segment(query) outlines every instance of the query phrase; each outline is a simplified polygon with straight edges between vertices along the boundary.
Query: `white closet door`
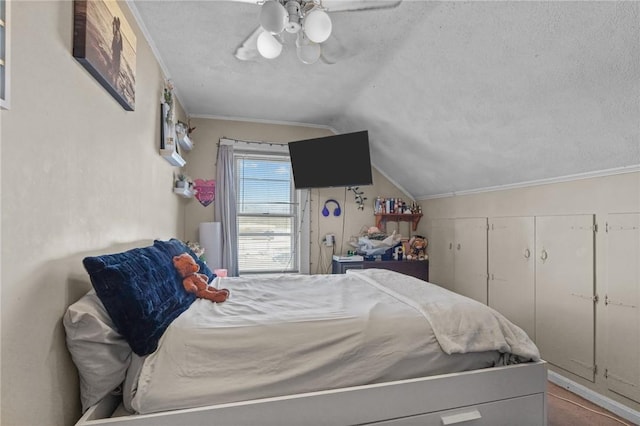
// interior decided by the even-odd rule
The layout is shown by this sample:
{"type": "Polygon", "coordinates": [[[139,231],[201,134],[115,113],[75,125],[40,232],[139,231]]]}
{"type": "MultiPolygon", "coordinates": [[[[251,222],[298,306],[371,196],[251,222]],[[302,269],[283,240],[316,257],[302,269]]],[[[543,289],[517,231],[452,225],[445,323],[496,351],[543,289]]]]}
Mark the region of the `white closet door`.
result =
{"type": "Polygon", "coordinates": [[[536,217],[536,342],[544,359],[553,364],[594,382],[595,367],[594,358],[594,295],[594,215],[571,215],[569,216],[550,216],[536,217]]]}
{"type": "Polygon", "coordinates": [[[455,219],[454,232],[455,239],[454,246],[454,291],[465,296],[472,298],[485,304],[487,304],[487,218],[465,218],[455,219]]]}
{"type": "Polygon", "coordinates": [[[488,253],[489,274],[488,297],[488,305],[495,309],[521,328],[533,339],[535,335],[535,317],[534,313],[535,297],[535,223],[533,217],[504,217],[489,219],[488,253]]]}
{"type": "Polygon", "coordinates": [[[606,227],[607,241],[607,285],[604,303],[606,335],[607,342],[605,375],[608,389],[640,402],[640,317],[639,313],[640,295],[640,213],[630,213],[628,214],[608,214],[606,227]]]}
{"type": "Polygon", "coordinates": [[[429,236],[427,249],[429,257],[429,282],[433,283],[453,291],[453,268],[454,262],[453,258],[454,254],[453,246],[454,240],[454,227],[452,219],[433,219],[431,222],[431,232],[429,236]]]}

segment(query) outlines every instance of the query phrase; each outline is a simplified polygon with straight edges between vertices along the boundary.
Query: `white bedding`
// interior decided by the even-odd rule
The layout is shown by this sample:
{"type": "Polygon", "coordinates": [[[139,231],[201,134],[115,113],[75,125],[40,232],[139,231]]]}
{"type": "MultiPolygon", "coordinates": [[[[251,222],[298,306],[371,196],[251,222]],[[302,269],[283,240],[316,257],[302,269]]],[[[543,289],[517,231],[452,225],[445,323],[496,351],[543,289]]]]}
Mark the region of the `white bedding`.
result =
{"type": "Polygon", "coordinates": [[[521,330],[487,307],[423,281],[390,271],[368,269],[343,275],[281,276],[254,278],[225,278],[221,286],[231,289],[231,297],[223,304],[214,304],[206,300],[198,300],[171,324],[161,339],[159,348],[145,359],[139,371],[137,386],[126,401],[135,412],[147,413],[343,387],[489,367],[514,361],[513,357],[502,356],[501,352],[514,350],[524,359],[539,359],[537,349],[521,330]],[[481,318],[481,327],[469,325],[470,317],[465,310],[481,318]],[[440,321],[430,309],[437,309],[446,321],[440,321]],[[441,343],[450,353],[442,351],[441,343]],[[462,315],[451,315],[460,310],[462,315]]]}

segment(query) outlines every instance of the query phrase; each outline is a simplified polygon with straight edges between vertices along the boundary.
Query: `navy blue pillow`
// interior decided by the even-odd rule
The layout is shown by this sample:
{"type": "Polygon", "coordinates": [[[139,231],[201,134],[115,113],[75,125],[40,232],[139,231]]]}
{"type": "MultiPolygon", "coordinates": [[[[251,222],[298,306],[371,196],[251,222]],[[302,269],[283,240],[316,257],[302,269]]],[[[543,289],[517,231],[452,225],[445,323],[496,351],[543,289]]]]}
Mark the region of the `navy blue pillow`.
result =
{"type": "Polygon", "coordinates": [[[144,356],[156,350],[159,339],[171,322],[189,307],[195,299],[195,294],[187,293],[182,284],[182,280],[173,266],[172,257],[165,251],[155,246],[151,246],[114,254],[85,258],[82,263],[89,274],[93,287],[110,316],[117,330],[126,340],[137,355],[144,356]]]}
{"type": "Polygon", "coordinates": [[[209,279],[209,283],[216,276],[204,262],[198,258],[192,250],[180,240],[173,238],[167,241],[154,240],[154,247],[156,247],[163,251],[172,258],[186,252],[190,254],[196,261],[200,268],[199,273],[205,274],[209,279]]]}

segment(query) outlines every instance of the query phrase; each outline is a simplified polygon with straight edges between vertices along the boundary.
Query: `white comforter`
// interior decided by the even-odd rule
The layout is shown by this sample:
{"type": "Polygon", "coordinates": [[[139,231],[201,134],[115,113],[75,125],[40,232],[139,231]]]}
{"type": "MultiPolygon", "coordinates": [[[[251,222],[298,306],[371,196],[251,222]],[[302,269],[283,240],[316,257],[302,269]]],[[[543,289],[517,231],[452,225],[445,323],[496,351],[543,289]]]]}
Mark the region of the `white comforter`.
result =
{"type": "Polygon", "coordinates": [[[206,300],[198,300],[170,325],[162,338],[158,350],[145,359],[129,404],[136,412],[145,413],[298,393],[481,368],[512,362],[539,359],[538,351],[523,331],[486,306],[428,283],[390,271],[370,269],[359,271],[350,270],[346,275],[281,276],[257,278],[224,278],[221,285],[231,290],[231,297],[223,304],[214,304],[206,300]]]}

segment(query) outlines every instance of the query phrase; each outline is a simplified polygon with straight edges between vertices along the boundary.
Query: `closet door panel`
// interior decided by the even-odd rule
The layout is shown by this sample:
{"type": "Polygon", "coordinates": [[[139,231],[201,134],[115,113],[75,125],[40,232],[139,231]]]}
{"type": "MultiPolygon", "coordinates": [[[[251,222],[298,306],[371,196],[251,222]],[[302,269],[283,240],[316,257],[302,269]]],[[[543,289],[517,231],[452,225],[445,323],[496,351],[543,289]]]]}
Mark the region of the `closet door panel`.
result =
{"type": "Polygon", "coordinates": [[[433,283],[453,291],[453,278],[454,256],[453,244],[454,244],[454,219],[433,219],[431,222],[431,233],[428,240],[429,268],[429,282],[433,283]]]}
{"type": "Polygon", "coordinates": [[[455,238],[454,249],[454,284],[453,288],[455,292],[474,299],[485,304],[487,303],[487,218],[463,218],[455,220],[454,233],[455,238]]]}
{"type": "Polygon", "coordinates": [[[640,402],[640,317],[639,313],[640,295],[640,213],[630,213],[628,214],[608,214],[606,227],[607,243],[607,254],[606,269],[607,281],[604,302],[606,338],[607,343],[605,375],[608,389],[640,402]]]}
{"type": "Polygon", "coordinates": [[[595,356],[594,343],[595,322],[594,295],[594,215],[571,215],[569,216],[550,216],[536,217],[536,286],[535,297],[536,321],[535,326],[536,342],[544,359],[555,365],[591,381],[594,381],[595,356]]]}
{"type": "Polygon", "coordinates": [[[501,217],[503,218],[489,218],[488,253],[489,276],[488,293],[488,305],[495,309],[521,328],[534,340],[535,334],[535,317],[534,313],[535,295],[535,222],[533,217],[501,217]]]}

